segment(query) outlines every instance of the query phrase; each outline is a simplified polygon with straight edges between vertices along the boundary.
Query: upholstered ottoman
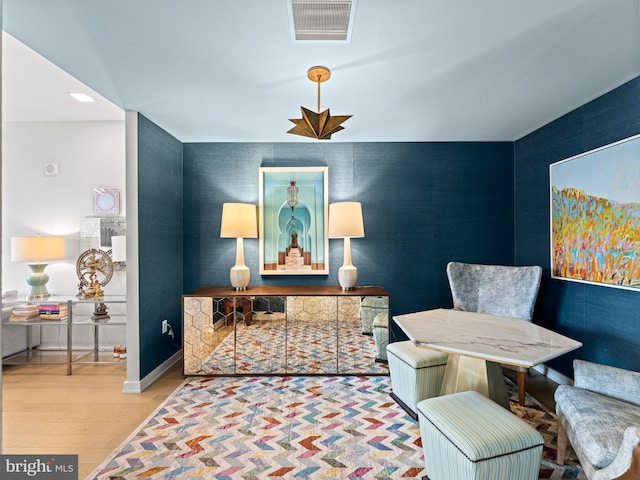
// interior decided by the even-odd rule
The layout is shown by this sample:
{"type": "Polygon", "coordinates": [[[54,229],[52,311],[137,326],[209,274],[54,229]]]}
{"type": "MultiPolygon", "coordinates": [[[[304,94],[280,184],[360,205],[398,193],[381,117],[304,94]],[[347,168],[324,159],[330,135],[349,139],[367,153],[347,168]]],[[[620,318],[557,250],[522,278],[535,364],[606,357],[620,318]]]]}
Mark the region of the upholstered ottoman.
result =
{"type": "Polygon", "coordinates": [[[375,346],[375,361],[378,362],[387,363],[387,350],[386,348],[389,342],[388,321],[388,313],[378,313],[374,319],[372,329],[375,346]]]}
{"type": "Polygon", "coordinates": [[[538,480],[543,446],[543,437],[534,428],[501,406],[475,391],[467,391],[420,401],[417,407],[427,475],[430,480],[538,480]]]}
{"type": "Polygon", "coordinates": [[[448,354],[415,346],[411,341],[390,343],[387,347],[387,357],[392,388],[391,397],[412,417],[417,420],[417,405],[419,401],[439,395],[448,358],[448,354]]]}

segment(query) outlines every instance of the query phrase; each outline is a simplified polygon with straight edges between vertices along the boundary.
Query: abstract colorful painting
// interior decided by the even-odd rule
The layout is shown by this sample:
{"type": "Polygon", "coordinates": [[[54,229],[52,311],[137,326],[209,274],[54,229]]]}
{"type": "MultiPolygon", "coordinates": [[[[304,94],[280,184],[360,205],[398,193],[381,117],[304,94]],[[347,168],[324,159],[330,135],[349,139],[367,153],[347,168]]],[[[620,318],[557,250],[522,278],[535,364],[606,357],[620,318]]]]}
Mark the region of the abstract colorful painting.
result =
{"type": "Polygon", "coordinates": [[[621,288],[640,290],[640,135],[638,135],[567,159],[550,165],[551,205],[551,259],[552,277],[621,288]]]}

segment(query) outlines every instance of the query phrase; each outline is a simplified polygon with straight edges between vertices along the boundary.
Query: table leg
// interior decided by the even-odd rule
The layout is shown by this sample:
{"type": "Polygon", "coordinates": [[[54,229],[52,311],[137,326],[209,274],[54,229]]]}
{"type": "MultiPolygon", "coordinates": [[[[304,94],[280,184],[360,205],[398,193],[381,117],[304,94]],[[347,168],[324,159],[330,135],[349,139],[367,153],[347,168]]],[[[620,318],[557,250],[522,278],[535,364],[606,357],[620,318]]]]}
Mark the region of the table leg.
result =
{"type": "MultiPolygon", "coordinates": [[[[27,347],[27,359],[30,363],[31,362],[33,357],[33,348],[31,344],[32,325],[27,325],[26,331],[27,333],[26,343],[27,347]]],[[[42,327],[39,328],[42,329],[42,327]]]]}
{"type": "Polygon", "coordinates": [[[67,333],[67,375],[72,375],[72,371],[73,339],[73,318],[72,301],[70,300],[67,302],[68,306],[67,333]]]}
{"type": "Polygon", "coordinates": [[[99,361],[99,326],[97,325],[93,325],[94,331],[94,361],[97,362],[99,361]]]}
{"type": "Polygon", "coordinates": [[[517,373],[517,377],[519,401],[520,406],[525,406],[525,384],[526,380],[527,370],[519,368],[517,373]]]}
{"type": "Polygon", "coordinates": [[[510,410],[506,386],[501,366],[497,363],[467,356],[453,354],[449,354],[449,359],[446,367],[442,386],[440,394],[445,395],[463,391],[474,390],[484,395],[506,408],[510,410]]]}

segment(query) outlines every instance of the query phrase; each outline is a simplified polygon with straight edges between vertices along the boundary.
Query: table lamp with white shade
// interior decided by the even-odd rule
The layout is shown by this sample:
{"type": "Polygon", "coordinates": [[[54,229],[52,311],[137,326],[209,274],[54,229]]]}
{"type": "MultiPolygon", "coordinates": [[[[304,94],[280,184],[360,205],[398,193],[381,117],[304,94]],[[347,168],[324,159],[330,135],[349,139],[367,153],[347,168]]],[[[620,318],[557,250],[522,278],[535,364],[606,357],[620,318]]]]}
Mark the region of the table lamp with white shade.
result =
{"type": "Polygon", "coordinates": [[[361,202],[341,202],[329,204],[329,223],[328,234],[329,238],[344,238],[344,258],[343,263],[338,272],[339,284],[343,290],[351,290],[355,288],[358,276],[357,269],[352,263],[350,240],[352,238],[364,237],[364,229],[361,202]]]}
{"type": "Polygon", "coordinates": [[[220,238],[237,238],[236,253],[236,263],[230,270],[230,278],[232,286],[237,290],[245,290],[249,284],[250,276],[250,270],[244,263],[243,238],[257,238],[257,211],[256,206],[252,204],[236,203],[224,203],[222,211],[221,229],[220,238]]]}
{"type": "Polygon", "coordinates": [[[27,284],[31,286],[27,296],[27,300],[44,300],[50,297],[46,285],[50,277],[44,272],[48,261],[64,259],[64,237],[56,236],[39,236],[11,237],[11,257],[13,262],[28,262],[28,265],[32,272],[26,280],[27,284]]]}

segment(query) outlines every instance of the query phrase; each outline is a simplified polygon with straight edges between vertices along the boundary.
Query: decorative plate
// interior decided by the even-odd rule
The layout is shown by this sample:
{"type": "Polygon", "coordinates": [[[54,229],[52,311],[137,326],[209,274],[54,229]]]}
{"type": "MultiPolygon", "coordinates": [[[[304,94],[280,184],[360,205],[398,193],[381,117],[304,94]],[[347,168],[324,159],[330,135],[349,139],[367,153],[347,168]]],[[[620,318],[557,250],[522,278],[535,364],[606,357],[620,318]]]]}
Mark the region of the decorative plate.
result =
{"type": "Polygon", "coordinates": [[[94,214],[118,214],[120,209],[119,200],[119,190],[111,188],[93,188],[94,200],[94,214]]]}

